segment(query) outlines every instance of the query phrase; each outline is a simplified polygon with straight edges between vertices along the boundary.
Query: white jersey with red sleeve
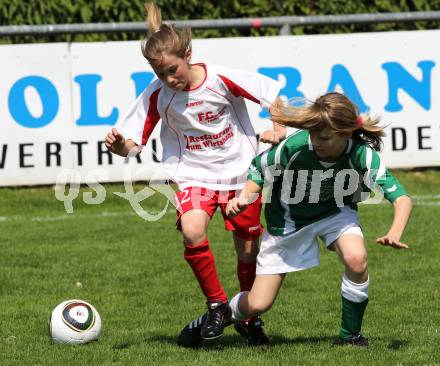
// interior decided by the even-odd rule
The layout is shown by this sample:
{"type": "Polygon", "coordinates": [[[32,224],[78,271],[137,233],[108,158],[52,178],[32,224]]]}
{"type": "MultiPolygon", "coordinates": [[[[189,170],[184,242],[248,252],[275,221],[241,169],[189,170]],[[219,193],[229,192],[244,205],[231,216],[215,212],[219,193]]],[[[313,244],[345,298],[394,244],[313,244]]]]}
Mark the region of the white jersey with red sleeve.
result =
{"type": "Polygon", "coordinates": [[[257,143],[255,133],[248,114],[244,99],[248,99],[268,108],[279,93],[281,83],[260,74],[211,65],[199,64],[205,68],[206,79],[196,89],[182,91],[177,91],[169,88],[158,79],[149,85],[132,106],[119,129],[124,136],[139,145],[145,145],[158,120],[162,120],[160,137],[163,148],[162,162],[171,178],[176,182],[181,190],[193,185],[214,190],[231,190],[241,188],[246,179],[248,167],[257,153],[257,143]]]}

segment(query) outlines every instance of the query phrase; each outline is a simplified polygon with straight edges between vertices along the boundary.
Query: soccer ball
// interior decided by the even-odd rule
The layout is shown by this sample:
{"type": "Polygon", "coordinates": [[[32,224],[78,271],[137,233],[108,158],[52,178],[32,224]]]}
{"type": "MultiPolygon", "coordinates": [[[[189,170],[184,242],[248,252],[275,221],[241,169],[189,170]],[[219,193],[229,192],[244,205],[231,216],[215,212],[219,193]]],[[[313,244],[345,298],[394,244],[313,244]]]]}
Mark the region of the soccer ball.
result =
{"type": "Polygon", "coordinates": [[[101,319],[99,314],[93,306],[85,301],[73,299],[65,301],[56,306],[49,319],[49,334],[55,343],[74,344],[82,344],[97,340],[100,334],[101,328],[101,319]]]}

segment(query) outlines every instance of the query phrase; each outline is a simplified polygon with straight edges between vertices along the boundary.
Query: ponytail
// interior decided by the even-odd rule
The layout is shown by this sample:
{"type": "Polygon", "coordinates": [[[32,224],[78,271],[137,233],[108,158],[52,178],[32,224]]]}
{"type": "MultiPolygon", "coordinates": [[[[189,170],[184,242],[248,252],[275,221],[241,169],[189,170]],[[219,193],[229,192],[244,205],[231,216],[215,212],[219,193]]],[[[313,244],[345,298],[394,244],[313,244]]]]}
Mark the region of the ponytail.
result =
{"type": "Polygon", "coordinates": [[[160,31],[160,29],[162,25],[162,17],[160,8],[158,7],[153,3],[147,3],[143,5],[147,14],[147,19],[148,29],[150,33],[150,34],[154,34],[156,32],[160,31]]]}
{"type": "Polygon", "coordinates": [[[384,129],[378,125],[381,119],[377,118],[373,118],[368,115],[362,116],[362,124],[358,128],[353,131],[352,135],[353,139],[362,140],[372,148],[377,151],[381,150],[383,146],[383,142],[382,139],[385,135],[384,129]]]}
{"type": "Polygon", "coordinates": [[[168,25],[163,23],[160,8],[153,3],[145,4],[145,10],[147,14],[148,33],[144,38],[141,44],[141,49],[143,55],[153,67],[160,65],[163,54],[174,55],[178,57],[183,58],[187,55],[187,51],[191,50],[192,33],[190,28],[186,27],[181,30],[177,29],[173,24],[168,25]]]}

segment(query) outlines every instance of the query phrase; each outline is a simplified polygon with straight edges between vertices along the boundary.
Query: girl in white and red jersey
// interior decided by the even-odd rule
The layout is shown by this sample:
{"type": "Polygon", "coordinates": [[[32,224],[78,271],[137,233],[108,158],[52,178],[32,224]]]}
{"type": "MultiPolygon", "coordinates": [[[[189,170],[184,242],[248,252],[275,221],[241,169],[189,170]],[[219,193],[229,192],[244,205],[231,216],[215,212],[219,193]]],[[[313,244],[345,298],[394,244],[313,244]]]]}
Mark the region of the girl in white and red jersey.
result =
{"type": "MultiPolygon", "coordinates": [[[[278,95],[280,86],[278,82],[259,74],[200,63],[191,65],[191,32],[188,28],[180,30],[171,25],[162,24],[160,9],[149,3],[146,7],[150,33],[142,42],[142,51],[158,78],[149,85],[135,102],[118,130],[114,129],[106,136],[106,145],[111,152],[126,157],[131,150],[145,145],[157,123],[162,120],[160,136],[163,148],[163,164],[179,189],[176,198],[178,210],[177,226],[183,234],[185,251],[183,255],[191,267],[207,300],[208,312],[197,324],[186,329],[186,335],[191,336],[192,330],[194,337],[189,341],[216,338],[222,335],[224,319],[228,316],[227,296],[218,277],[207,234],[208,223],[216,210],[220,206],[227,230],[232,231],[237,255],[237,272],[241,291],[250,290],[254,281],[259,237],[261,232],[259,199],[242,214],[230,220],[225,213],[226,204],[245,183],[248,167],[257,152],[257,141],[245,104],[245,98],[268,108],[278,95]]],[[[266,131],[262,136],[262,141],[275,143],[285,136],[285,128],[274,124],[274,131],[266,131]]],[[[260,323],[256,318],[250,328],[254,329],[260,323]]],[[[261,337],[265,338],[260,326],[261,337]]]]}

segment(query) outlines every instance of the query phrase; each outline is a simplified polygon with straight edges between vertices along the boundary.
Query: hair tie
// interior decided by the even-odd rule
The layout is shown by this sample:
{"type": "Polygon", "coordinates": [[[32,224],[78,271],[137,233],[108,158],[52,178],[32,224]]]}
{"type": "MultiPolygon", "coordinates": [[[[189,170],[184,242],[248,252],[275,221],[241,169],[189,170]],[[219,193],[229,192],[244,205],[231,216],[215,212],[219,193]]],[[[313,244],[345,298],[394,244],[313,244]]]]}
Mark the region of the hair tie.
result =
{"type": "Polygon", "coordinates": [[[361,128],[363,123],[363,119],[361,115],[360,114],[357,118],[356,123],[356,128],[361,128]]]}

